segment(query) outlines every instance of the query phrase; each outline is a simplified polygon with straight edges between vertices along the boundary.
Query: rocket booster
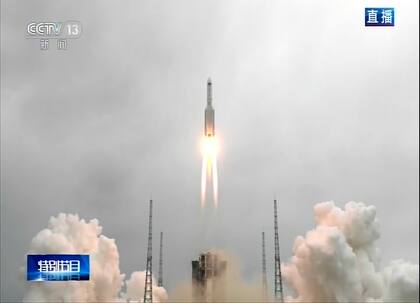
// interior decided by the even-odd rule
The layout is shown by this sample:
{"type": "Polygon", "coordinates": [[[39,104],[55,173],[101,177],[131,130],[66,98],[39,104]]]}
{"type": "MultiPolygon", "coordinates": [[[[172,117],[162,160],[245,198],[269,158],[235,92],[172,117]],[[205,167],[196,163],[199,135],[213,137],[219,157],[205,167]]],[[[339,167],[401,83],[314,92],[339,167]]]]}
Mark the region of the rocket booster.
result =
{"type": "Polygon", "coordinates": [[[212,106],[212,83],[210,77],[207,82],[207,105],[205,109],[205,118],[204,131],[204,135],[208,137],[214,137],[215,135],[215,130],[214,117],[215,115],[214,110],[212,106]]]}

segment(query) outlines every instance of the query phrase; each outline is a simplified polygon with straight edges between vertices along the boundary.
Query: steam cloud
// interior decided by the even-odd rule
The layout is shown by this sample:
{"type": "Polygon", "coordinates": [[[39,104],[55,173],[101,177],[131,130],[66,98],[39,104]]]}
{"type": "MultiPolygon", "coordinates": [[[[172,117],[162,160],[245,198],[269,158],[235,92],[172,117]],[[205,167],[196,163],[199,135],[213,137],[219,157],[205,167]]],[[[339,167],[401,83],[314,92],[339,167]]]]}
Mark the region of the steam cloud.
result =
{"type": "MultiPolygon", "coordinates": [[[[402,260],[393,261],[390,265],[381,270],[379,262],[379,254],[376,242],[380,236],[375,207],[353,202],[346,203],[344,210],[335,206],[333,202],[318,203],[314,208],[316,221],[316,227],[304,235],[296,238],[290,262],[282,265],[283,278],[293,294],[286,297],[288,302],[419,302],[419,266],[408,263],[402,260]]],[[[118,250],[114,240],[101,235],[102,229],[96,219],[86,222],[75,215],[60,214],[51,218],[47,229],[42,230],[33,238],[29,253],[85,253],[90,255],[91,263],[91,281],[64,283],[57,282],[28,283],[24,302],[127,302],[142,302],[144,289],[145,272],[135,271],[125,283],[125,294],[122,290],[125,276],[120,273],[118,250]]],[[[262,301],[264,297],[259,276],[254,282],[246,282],[242,277],[238,259],[225,252],[216,251],[228,263],[222,294],[217,295],[224,302],[255,302],[262,301]]],[[[169,302],[193,302],[191,280],[181,284],[171,294],[169,302]]],[[[153,302],[164,302],[168,300],[166,290],[153,284],[153,302]]]]}
{"type": "MultiPolygon", "coordinates": [[[[130,279],[126,281],[126,286],[127,292],[125,297],[130,299],[130,303],[135,302],[143,302],[144,293],[145,279],[146,271],[137,271],[132,273],[130,279]]],[[[158,287],[155,282],[155,278],[152,279],[153,289],[153,302],[157,303],[161,302],[165,302],[167,299],[167,295],[166,290],[162,287],[158,287]]]]}
{"type": "Polygon", "coordinates": [[[303,237],[297,237],[294,244],[293,255],[290,263],[282,266],[284,276],[287,283],[295,291],[295,296],[288,297],[288,301],[293,302],[419,302],[419,266],[410,264],[401,260],[395,261],[383,270],[379,269],[378,249],[375,242],[380,236],[375,206],[367,206],[362,203],[348,202],[343,210],[335,206],[333,202],[318,203],[314,208],[317,226],[303,237]]]}
{"type": "MultiPolygon", "coordinates": [[[[87,222],[75,215],[61,213],[56,217],[51,217],[47,228],[41,231],[33,238],[29,253],[40,254],[60,254],[64,253],[73,254],[90,254],[91,277],[89,281],[74,281],[70,283],[54,282],[34,283],[28,282],[24,302],[125,302],[127,298],[134,302],[143,297],[144,287],[144,272],[134,272],[126,283],[127,289],[127,294],[120,294],[125,275],[120,273],[119,262],[119,254],[114,239],[110,239],[101,234],[102,228],[96,219],[87,222]]],[[[154,287],[154,298],[156,303],[166,298],[166,291],[162,288],[154,287]]]]}

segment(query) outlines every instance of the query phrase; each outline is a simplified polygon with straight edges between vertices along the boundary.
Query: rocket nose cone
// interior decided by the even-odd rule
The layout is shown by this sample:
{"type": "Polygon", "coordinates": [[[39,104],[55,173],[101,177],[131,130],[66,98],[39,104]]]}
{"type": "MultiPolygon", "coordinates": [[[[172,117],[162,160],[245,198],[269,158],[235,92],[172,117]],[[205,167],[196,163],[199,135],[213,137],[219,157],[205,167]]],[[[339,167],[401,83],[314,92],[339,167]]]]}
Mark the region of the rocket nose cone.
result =
{"type": "Polygon", "coordinates": [[[211,85],[212,82],[210,77],[209,76],[207,83],[209,85],[211,85]]]}

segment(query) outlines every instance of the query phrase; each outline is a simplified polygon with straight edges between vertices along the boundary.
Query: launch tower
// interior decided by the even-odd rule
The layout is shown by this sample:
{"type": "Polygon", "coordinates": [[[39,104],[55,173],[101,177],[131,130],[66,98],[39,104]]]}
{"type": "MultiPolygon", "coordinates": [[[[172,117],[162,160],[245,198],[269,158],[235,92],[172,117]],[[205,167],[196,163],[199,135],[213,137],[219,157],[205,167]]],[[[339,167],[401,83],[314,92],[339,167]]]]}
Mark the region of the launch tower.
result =
{"type": "Polygon", "coordinates": [[[281,264],[280,258],[279,239],[278,230],[277,209],[277,200],[274,200],[274,231],[275,253],[275,283],[274,287],[275,295],[275,301],[283,303],[283,289],[282,285],[281,264]]]}
{"type": "Polygon", "coordinates": [[[148,242],[147,257],[146,272],[145,283],[144,298],[143,302],[146,303],[153,303],[152,288],[152,207],[153,203],[151,199],[150,201],[149,208],[149,221],[148,242]]]}

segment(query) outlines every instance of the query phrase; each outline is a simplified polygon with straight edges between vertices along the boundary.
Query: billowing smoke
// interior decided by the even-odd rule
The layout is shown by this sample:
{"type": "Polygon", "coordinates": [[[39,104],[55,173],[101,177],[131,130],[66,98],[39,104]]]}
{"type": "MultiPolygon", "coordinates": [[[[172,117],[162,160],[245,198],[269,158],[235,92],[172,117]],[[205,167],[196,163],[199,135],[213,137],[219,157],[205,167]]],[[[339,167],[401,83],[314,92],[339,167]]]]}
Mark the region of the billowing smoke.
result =
{"type": "MultiPolygon", "coordinates": [[[[143,302],[146,271],[136,271],[131,274],[130,279],[126,281],[126,289],[127,291],[124,297],[128,298],[130,303],[139,302],[143,302]]],[[[152,278],[153,290],[153,302],[157,303],[161,302],[165,302],[167,299],[167,295],[166,290],[162,287],[158,287],[155,282],[155,278],[152,278]]]]}
{"type": "MultiPolygon", "coordinates": [[[[353,202],[347,203],[344,210],[335,206],[333,202],[326,202],[315,205],[316,228],[296,238],[290,262],[282,265],[283,278],[292,294],[287,296],[287,302],[419,302],[419,266],[398,259],[381,270],[378,250],[376,242],[380,236],[375,207],[353,202]]],[[[119,253],[114,240],[101,235],[102,228],[96,219],[87,222],[74,215],[61,214],[51,218],[47,228],[39,232],[32,241],[29,253],[84,253],[90,255],[91,267],[91,281],[64,283],[58,282],[28,283],[24,302],[127,302],[141,302],[143,298],[145,273],[140,271],[133,272],[125,284],[125,291],[123,293],[124,277],[119,268],[119,253]]],[[[238,259],[225,252],[215,251],[222,260],[228,261],[221,289],[216,289],[213,295],[222,302],[262,302],[264,298],[260,277],[255,277],[254,282],[243,279],[238,259]]],[[[153,280],[153,302],[194,302],[193,287],[190,280],[178,285],[168,298],[165,288],[157,287],[153,280]]],[[[270,294],[267,299],[272,300],[270,294]]]]}
{"type": "Polygon", "coordinates": [[[335,206],[333,202],[318,203],[314,208],[317,227],[306,233],[305,237],[297,237],[294,244],[293,253],[290,263],[282,266],[284,278],[295,294],[288,297],[288,301],[293,302],[419,302],[419,266],[410,264],[401,260],[392,262],[389,266],[381,271],[379,267],[378,249],[375,242],[380,236],[375,206],[367,206],[362,203],[348,202],[343,210],[335,206]]]}
{"type": "MultiPolygon", "coordinates": [[[[47,228],[39,232],[32,240],[29,253],[36,254],[89,254],[91,275],[89,281],[55,282],[27,282],[27,290],[23,302],[124,302],[128,299],[137,300],[143,296],[144,286],[144,277],[142,281],[140,277],[145,275],[140,272],[135,272],[127,282],[127,294],[120,295],[125,275],[120,273],[119,262],[119,252],[114,240],[101,235],[102,228],[96,219],[87,222],[75,215],[61,213],[56,217],[51,217],[47,228]],[[136,293],[135,288],[142,292],[136,293]]],[[[157,302],[166,298],[166,291],[162,288],[158,288],[153,292],[157,302]]]]}

